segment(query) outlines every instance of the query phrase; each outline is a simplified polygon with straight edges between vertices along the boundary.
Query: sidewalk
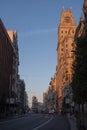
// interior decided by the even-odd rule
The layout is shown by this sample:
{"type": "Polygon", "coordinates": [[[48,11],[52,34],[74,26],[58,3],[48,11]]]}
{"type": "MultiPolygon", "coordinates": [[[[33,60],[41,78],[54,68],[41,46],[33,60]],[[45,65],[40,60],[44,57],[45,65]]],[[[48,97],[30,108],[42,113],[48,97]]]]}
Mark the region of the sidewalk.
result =
{"type": "Polygon", "coordinates": [[[77,126],[76,125],[76,120],[74,116],[68,116],[68,118],[71,128],[71,130],[78,130],[77,126]]]}

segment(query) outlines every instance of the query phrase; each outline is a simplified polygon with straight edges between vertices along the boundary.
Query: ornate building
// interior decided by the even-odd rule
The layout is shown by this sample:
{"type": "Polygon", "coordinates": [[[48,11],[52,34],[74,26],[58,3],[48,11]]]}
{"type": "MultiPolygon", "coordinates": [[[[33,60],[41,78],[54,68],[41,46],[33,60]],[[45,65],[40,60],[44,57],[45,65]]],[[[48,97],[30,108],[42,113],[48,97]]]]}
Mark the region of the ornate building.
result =
{"type": "Polygon", "coordinates": [[[75,42],[77,39],[78,38],[83,35],[84,35],[85,32],[87,32],[87,0],[84,0],[83,7],[83,12],[84,16],[81,16],[80,19],[78,26],[76,30],[75,37],[75,42]]]}
{"type": "Polygon", "coordinates": [[[57,112],[57,97],[56,84],[56,73],[55,73],[53,78],[51,78],[51,80],[49,84],[48,90],[47,91],[43,93],[43,108],[45,109],[42,109],[46,112],[57,112]]]}
{"type": "Polygon", "coordinates": [[[65,9],[63,7],[62,9],[62,13],[60,19],[60,21],[58,29],[58,39],[57,54],[57,61],[56,76],[56,89],[58,93],[58,108],[60,112],[62,109],[62,107],[64,92],[65,87],[70,85],[72,78],[72,69],[73,57],[73,53],[71,52],[73,47],[74,36],[76,28],[76,23],[75,23],[72,11],[72,9],[63,10],[65,9]]]}

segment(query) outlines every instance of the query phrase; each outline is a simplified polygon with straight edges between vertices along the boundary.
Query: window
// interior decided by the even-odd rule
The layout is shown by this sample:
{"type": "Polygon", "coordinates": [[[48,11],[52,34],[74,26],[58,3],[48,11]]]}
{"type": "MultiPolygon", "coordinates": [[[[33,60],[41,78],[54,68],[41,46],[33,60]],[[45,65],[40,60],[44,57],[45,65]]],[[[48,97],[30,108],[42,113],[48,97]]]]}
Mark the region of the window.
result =
{"type": "Polygon", "coordinates": [[[74,30],[72,30],[72,33],[74,33],[74,30]]]}
{"type": "Polygon", "coordinates": [[[68,48],[68,44],[66,44],[66,48],[68,48]]]}
{"type": "Polygon", "coordinates": [[[66,52],[68,52],[68,49],[66,49],[66,52]]]}
{"type": "Polygon", "coordinates": [[[65,32],[67,35],[67,30],[65,32]]]}
{"type": "Polygon", "coordinates": [[[61,35],[61,38],[63,38],[63,35],[61,35]]]}
{"type": "Polygon", "coordinates": [[[73,48],[73,43],[71,44],[72,46],[73,48]]]}
{"type": "Polygon", "coordinates": [[[63,51],[63,48],[60,50],[63,51]]]}

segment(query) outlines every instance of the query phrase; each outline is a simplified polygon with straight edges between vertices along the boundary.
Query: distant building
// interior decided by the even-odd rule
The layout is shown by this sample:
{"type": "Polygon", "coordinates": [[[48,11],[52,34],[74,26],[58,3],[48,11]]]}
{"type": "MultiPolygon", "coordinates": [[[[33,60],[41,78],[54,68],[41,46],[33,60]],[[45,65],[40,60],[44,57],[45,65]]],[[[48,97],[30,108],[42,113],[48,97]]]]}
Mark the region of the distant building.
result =
{"type": "Polygon", "coordinates": [[[17,96],[18,82],[18,73],[19,59],[18,46],[17,32],[18,31],[11,30],[7,30],[7,32],[10,38],[15,50],[16,55],[14,56],[13,57],[13,69],[11,78],[12,80],[12,89],[11,92],[12,90],[12,95],[15,100],[16,103],[17,96]]]}
{"type": "Polygon", "coordinates": [[[57,104],[58,104],[57,101],[57,96],[58,98],[57,94],[56,83],[56,72],[53,78],[51,78],[50,84],[49,82],[49,86],[47,91],[43,93],[43,108],[44,112],[48,112],[48,113],[52,111],[57,112],[57,107],[58,109],[57,104]]]}
{"type": "Polygon", "coordinates": [[[30,109],[29,108],[29,103],[27,91],[25,91],[24,100],[24,104],[26,105],[24,105],[26,110],[30,109]]]}
{"type": "Polygon", "coordinates": [[[21,113],[20,112],[21,109],[21,112],[24,112],[26,108],[26,103],[25,99],[26,101],[25,96],[25,84],[24,80],[23,80],[19,78],[18,83],[18,87],[17,96],[18,94],[17,103],[17,112],[21,113]]]}
{"type": "Polygon", "coordinates": [[[38,112],[38,100],[36,96],[33,96],[32,99],[32,111],[36,113],[38,112]]]}
{"type": "Polygon", "coordinates": [[[62,13],[60,18],[60,22],[58,28],[58,39],[57,54],[57,61],[56,76],[56,88],[58,92],[58,108],[60,112],[62,110],[63,98],[64,98],[63,95],[65,88],[65,87],[70,85],[72,78],[72,65],[74,57],[73,55],[75,55],[71,52],[73,48],[74,34],[75,36],[76,27],[76,23],[75,23],[72,11],[72,9],[63,10],[65,9],[63,7],[62,9],[62,13]]]}
{"type": "Polygon", "coordinates": [[[39,102],[38,103],[38,113],[42,113],[43,111],[43,103],[39,102]]]}
{"type": "Polygon", "coordinates": [[[50,85],[48,91],[48,110],[51,111],[53,110],[54,111],[55,107],[54,109],[55,105],[54,107],[55,103],[55,92],[53,88],[54,87],[50,85]]]}
{"type": "Polygon", "coordinates": [[[48,92],[44,92],[43,95],[43,111],[47,111],[49,109],[47,108],[48,102],[48,92]]]}

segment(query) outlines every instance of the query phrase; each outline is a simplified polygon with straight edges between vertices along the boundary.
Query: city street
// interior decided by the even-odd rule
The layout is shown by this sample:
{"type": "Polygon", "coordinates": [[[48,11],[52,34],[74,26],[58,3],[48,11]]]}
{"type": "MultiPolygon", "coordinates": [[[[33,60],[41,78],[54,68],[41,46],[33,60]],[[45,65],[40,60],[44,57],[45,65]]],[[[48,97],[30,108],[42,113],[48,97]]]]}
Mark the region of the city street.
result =
{"type": "Polygon", "coordinates": [[[67,118],[63,116],[59,115],[58,117],[58,115],[54,115],[40,114],[28,114],[24,116],[23,116],[10,119],[2,121],[1,123],[0,121],[0,130],[70,130],[70,125],[67,118]]]}

